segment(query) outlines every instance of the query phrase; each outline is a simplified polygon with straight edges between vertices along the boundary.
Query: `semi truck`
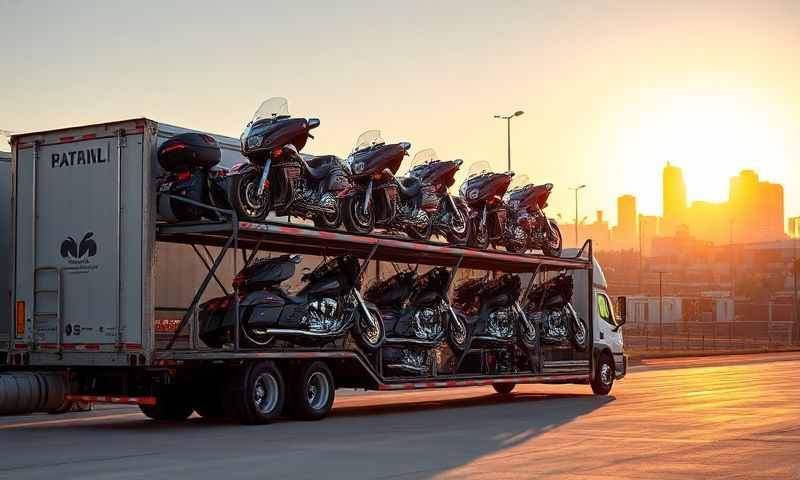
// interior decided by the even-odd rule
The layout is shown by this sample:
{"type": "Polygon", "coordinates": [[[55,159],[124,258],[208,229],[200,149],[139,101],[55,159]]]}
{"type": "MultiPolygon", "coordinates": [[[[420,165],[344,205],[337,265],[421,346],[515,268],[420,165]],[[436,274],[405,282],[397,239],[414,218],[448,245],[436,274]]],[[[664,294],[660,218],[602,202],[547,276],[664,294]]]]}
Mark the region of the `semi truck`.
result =
{"type": "MultiPolygon", "coordinates": [[[[431,241],[419,241],[379,234],[361,235],[325,230],[272,218],[260,223],[240,221],[233,212],[221,219],[167,224],[158,218],[156,179],[161,173],[156,157],[159,145],[178,134],[194,131],[144,118],[13,135],[11,166],[11,303],[4,327],[7,333],[0,376],[0,412],[53,411],[71,401],[137,404],[150,418],[180,420],[195,412],[204,417],[230,417],[246,423],[265,423],[284,413],[300,419],[320,419],[329,412],[337,388],[400,390],[486,385],[507,394],[519,383],[586,383],[598,394],[608,394],[614,381],[625,376],[627,364],[621,332],[625,312],[616,316],[601,269],[593,255],[591,240],[560,258],[462,247],[431,241]],[[200,340],[199,305],[223,292],[239,299],[234,275],[255,259],[280,253],[303,255],[308,260],[347,254],[359,258],[362,275],[375,262],[447,267],[453,275],[470,271],[519,274],[529,288],[562,271],[571,275],[576,285],[571,302],[587,327],[588,347],[580,351],[570,344],[546,345],[540,341],[536,348],[469,346],[456,352],[444,342],[430,351],[424,374],[400,374],[386,369],[382,349],[367,351],[349,335],[312,345],[280,340],[257,348],[241,344],[238,312],[232,342],[212,347],[200,340]]],[[[219,143],[225,165],[243,162],[238,139],[209,134],[219,143]]]]}

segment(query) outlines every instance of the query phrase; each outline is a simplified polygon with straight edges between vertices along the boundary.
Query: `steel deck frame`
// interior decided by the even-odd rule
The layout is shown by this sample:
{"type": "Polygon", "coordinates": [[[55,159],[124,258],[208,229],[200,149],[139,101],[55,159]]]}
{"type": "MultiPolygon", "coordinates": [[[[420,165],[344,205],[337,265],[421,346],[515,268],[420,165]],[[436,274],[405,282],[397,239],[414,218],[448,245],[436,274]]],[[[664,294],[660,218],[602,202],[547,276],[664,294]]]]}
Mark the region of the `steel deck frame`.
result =
{"type": "MultiPolygon", "coordinates": [[[[238,263],[236,251],[241,249],[243,265],[248,265],[260,251],[329,256],[351,254],[363,260],[361,274],[365,271],[371,260],[451,267],[454,271],[461,268],[499,272],[532,274],[527,290],[539,272],[558,270],[587,270],[590,287],[592,280],[593,254],[591,240],[586,240],[576,256],[571,258],[555,258],[542,255],[513,253],[454,246],[432,241],[419,241],[379,234],[361,235],[338,231],[321,230],[309,225],[270,221],[261,223],[238,221],[234,212],[229,221],[208,221],[174,224],[157,224],[155,241],[190,245],[206,267],[208,273],[201,284],[166,349],[155,350],[153,361],[156,366],[181,365],[198,361],[236,360],[266,358],[285,359],[323,358],[353,360],[367,372],[377,390],[391,390],[486,385],[497,383],[581,383],[589,380],[592,360],[582,362],[586,367],[576,369],[583,371],[546,372],[539,352],[539,372],[488,375],[454,374],[422,378],[384,378],[380,354],[375,365],[360,351],[343,350],[281,349],[241,349],[239,343],[239,318],[235,315],[234,349],[197,349],[197,325],[192,325],[188,349],[172,349],[181,332],[193,319],[193,314],[207,286],[212,280],[222,285],[215,272],[230,249],[234,250],[234,263],[238,263]],[[222,247],[214,259],[208,250],[207,246],[222,247]],[[206,257],[198,250],[197,245],[201,245],[206,257]]],[[[587,322],[588,336],[592,338],[592,323],[587,322]]],[[[459,366],[466,355],[468,348],[458,361],[459,366]]],[[[592,305],[591,289],[588,305],[592,305]]],[[[236,304],[239,297],[234,290],[236,304]]]]}

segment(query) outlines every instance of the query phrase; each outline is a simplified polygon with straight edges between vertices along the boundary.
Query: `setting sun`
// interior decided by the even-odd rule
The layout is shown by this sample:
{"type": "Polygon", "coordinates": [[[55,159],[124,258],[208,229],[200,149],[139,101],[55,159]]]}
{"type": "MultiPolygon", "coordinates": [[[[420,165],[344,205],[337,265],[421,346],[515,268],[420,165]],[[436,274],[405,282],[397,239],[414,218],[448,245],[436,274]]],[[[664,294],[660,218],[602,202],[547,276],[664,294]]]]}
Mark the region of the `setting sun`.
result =
{"type": "MultiPolygon", "coordinates": [[[[743,169],[756,168],[767,177],[788,164],[784,126],[786,122],[784,111],[769,98],[751,90],[726,90],[710,88],[684,91],[679,90],[654,92],[635,106],[638,111],[628,110],[625,125],[619,135],[626,143],[620,143],[618,155],[628,165],[651,162],[655,159],[672,162],[684,170],[689,200],[723,201],[727,199],[729,178],[743,169]]],[[[642,183],[652,183],[651,178],[642,178],[642,183]]]]}

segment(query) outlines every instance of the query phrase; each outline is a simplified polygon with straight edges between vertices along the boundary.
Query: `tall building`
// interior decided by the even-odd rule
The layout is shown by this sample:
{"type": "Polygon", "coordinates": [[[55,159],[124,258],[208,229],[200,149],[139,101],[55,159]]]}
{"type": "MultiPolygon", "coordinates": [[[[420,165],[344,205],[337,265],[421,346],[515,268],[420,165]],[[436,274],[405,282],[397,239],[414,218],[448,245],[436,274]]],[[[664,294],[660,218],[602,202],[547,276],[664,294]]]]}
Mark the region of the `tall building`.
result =
{"type": "Polygon", "coordinates": [[[661,234],[667,236],[671,236],[675,234],[678,226],[686,222],[687,199],[686,188],[681,168],[670,165],[669,161],[664,168],[662,173],[663,193],[663,212],[661,228],[661,234]]]}
{"type": "Polygon", "coordinates": [[[620,248],[626,249],[635,248],[638,243],[637,216],[636,198],[632,195],[624,195],[617,198],[617,225],[613,231],[613,239],[615,244],[620,248]]]}
{"type": "Polygon", "coordinates": [[[732,221],[732,234],[736,243],[743,243],[769,241],[785,238],[784,223],[784,198],[783,187],[779,184],[760,181],[757,173],[752,170],[742,170],[739,175],[731,178],[728,204],[729,214],[732,221]]]}

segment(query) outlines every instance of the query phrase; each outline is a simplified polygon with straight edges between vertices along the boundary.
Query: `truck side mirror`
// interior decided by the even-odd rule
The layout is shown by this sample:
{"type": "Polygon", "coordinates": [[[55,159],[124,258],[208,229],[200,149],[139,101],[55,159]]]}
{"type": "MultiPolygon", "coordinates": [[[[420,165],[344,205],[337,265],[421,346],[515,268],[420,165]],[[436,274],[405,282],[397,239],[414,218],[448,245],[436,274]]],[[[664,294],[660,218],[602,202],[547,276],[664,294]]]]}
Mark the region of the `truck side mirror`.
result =
{"type": "Polygon", "coordinates": [[[618,296],[617,299],[617,328],[618,328],[625,324],[627,320],[627,296],[618,296]]]}

